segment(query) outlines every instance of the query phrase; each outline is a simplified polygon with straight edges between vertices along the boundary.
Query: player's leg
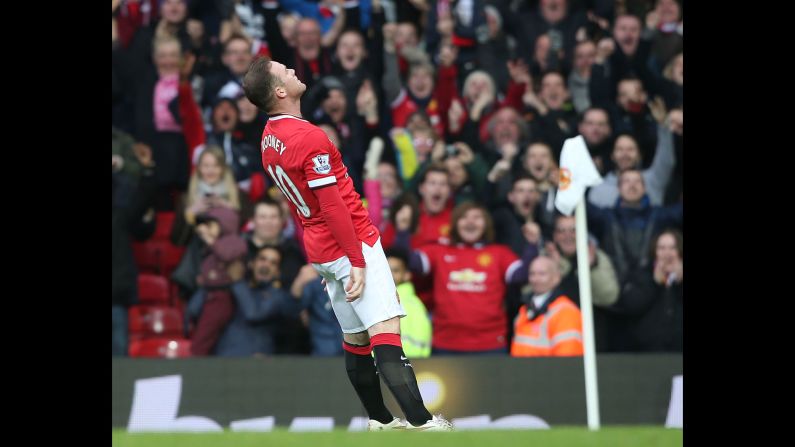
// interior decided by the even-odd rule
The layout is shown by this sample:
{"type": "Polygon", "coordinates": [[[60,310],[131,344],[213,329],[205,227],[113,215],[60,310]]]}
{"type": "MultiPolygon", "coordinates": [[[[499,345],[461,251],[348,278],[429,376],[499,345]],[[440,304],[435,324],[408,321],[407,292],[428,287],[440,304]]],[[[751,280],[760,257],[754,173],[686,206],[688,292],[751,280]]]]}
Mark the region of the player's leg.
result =
{"type": "Polygon", "coordinates": [[[376,363],[379,373],[400,406],[405,415],[407,421],[414,427],[423,426],[434,418],[426,408],[419,390],[413,367],[403,351],[400,336],[399,317],[393,317],[387,320],[375,324],[368,329],[372,347],[376,357],[376,363]]]}
{"type": "Polygon", "coordinates": [[[353,334],[343,333],[343,345],[346,369],[349,379],[367,412],[370,420],[378,423],[369,425],[388,425],[393,423],[395,418],[385,406],[374,360],[371,354],[370,340],[366,331],[353,334]]]}
{"type": "Polygon", "coordinates": [[[363,324],[358,317],[350,304],[346,300],[344,285],[347,280],[350,268],[344,268],[347,258],[333,262],[314,266],[326,280],[326,287],[333,309],[343,331],[343,345],[346,369],[349,379],[367,412],[370,420],[367,429],[376,430],[385,430],[399,428],[403,428],[403,424],[396,420],[385,406],[375,364],[371,354],[370,340],[363,324]]]}
{"type": "Polygon", "coordinates": [[[451,427],[449,423],[431,415],[425,407],[418,386],[413,367],[403,351],[400,335],[400,318],[406,314],[398,301],[396,290],[389,266],[379,240],[372,248],[363,243],[363,252],[367,265],[364,291],[361,298],[351,303],[359,318],[367,327],[371,345],[376,357],[376,365],[380,375],[395,397],[410,424],[407,428],[419,427],[430,430],[449,430],[451,427]]]}

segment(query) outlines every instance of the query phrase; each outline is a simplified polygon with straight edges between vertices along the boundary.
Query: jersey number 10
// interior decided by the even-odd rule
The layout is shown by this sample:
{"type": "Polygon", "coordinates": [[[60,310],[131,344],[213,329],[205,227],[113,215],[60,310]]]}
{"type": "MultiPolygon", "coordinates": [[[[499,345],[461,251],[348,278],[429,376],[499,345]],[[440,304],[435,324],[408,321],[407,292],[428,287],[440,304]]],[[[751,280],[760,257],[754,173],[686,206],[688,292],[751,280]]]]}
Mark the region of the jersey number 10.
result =
{"type": "Polygon", "coordinates": [[[276,165],[275,172],[271,165],[267,165],[267,170],[271,177],[282,192],[296,207],[296,208],[303,216],[308,218],[311,214],[309,208],[306,204],[294,182],[290,179],[281,166],[276,165]]]}

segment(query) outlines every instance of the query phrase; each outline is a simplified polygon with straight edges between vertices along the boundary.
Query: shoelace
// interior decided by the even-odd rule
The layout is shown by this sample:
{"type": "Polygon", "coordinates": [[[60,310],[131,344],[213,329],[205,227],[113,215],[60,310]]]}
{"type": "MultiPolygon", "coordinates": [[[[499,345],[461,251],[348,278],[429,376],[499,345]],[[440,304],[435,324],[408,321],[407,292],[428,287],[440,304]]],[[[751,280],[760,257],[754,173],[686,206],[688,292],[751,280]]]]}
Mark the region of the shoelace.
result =
{"type": "Polygon", "coordinates": [[[443,423],[446,427],[451,427],[452,429],[452,423],[443,417],[442,414],[439,414],[435,415],[436,419],[443,423]]]}

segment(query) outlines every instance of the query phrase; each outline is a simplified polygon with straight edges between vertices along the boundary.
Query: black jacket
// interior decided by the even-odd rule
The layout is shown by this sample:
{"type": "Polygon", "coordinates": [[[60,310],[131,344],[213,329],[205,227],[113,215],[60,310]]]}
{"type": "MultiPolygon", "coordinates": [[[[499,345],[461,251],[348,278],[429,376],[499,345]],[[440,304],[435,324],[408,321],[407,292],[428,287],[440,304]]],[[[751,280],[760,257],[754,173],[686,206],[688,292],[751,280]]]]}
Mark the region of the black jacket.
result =
{"type": "Polygon", "coordinates": [[[623,315],[623,323],[624,334],[621,338],[626,342],[622,349],[638,352],[683,352],[683,283],[676,283],[667,287],[656,282],[653,277],[653,266],[635,271],[626,285],[619,300],[616,304],[615,310],[623,315]]]}
{"type": "Polygon", "coordinates": [[[112,305],[128,306],[137,303],[137,273],[131,245],[131,236],[140,241],[146,239],[152,235],[155,229],[155,220],[144,222],[143,217],[148,208],[152,206],[156,186],[153,169],[143,168],[140,178],[136,179],[127,172],[123,171],[112,173],[112,305]]]}

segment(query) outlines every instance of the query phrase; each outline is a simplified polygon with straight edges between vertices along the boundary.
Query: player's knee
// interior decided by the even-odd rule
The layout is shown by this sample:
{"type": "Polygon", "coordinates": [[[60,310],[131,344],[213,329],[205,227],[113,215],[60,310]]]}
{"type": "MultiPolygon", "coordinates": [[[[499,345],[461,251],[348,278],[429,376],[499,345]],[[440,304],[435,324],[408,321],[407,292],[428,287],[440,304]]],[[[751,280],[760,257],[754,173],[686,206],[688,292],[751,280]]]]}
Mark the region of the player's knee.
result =
{"type": "Polygon", "coordinates": [[[347,333],[344,333],[343,336],[344,341],[351,344],[360,346],[364,346],[369,345],[370,341],[370,337],[367,331],[356,333],[351,334],[347,333]]]}
{"type": "Polygon", "coordinates": [[[389,319],[375,324],[368,329],[369,338],[378,334],[385,333],[400,334],[400,318],[396,316],[389,319]]]}

